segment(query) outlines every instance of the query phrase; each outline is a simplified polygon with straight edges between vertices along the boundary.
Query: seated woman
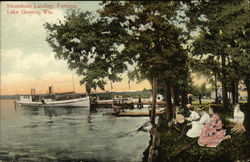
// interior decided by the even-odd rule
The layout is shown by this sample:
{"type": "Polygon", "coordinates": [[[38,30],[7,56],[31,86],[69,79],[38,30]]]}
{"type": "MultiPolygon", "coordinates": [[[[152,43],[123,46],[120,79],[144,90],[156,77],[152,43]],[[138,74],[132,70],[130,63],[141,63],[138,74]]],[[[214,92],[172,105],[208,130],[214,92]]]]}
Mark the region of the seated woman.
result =
{"type": "Polygon", "coordinates": [[[200,136],[203,125],[204,125],[210,122],[210,117],[203,109],[199,109],[201,110],[197,113],[195,112],[196,115],[195,116],[197,117],[192,119],[196,119],[192,121],[192,128],[188,130],[187,135],[188,137],[193,138],[198,137],[200,136]]]}
{"type": "Polygon", "coordinates": [[[230,136],[228,135],[226,135],[226,131],[223,129],[222,128],[222,122],[220,118],[215,111],[217,109],[214,109],[214,110],[210,108],[210,112],[212,115],[212,116],[209,123],[204,125],[202,129],[201,134],[198,140],[198,144],[201,146],[212,147],[216,147],[219,143],[225,139],[230,138],[230,136]]]}
{"type": "Polygon", "coordinates": [[[200,121],[200,124],[204,125],[210,123],[210,117],[208,113],[203,109],[202,109],[198,112],[201,117],[199,123],[200,121]]]}
{"type": "Polygon", "coordinates": [[[199,137],[201,130],[202,125],[201,125],[199,121],[200,119],[200,118],[199,114],[195,111],[194,110],[193,106],[191,105],[186,106],[189,108],[190,113],[191,113],[189,117],[185,119],[188,120],[190,123],[191,121],[192,128],[187,131],[186,135],[191,138],[199,137]]]}
{"type": "Polygon", "coordinates": [[[233,128],[232,127],[232,132],[239,133],[245,132],[246,130],[243,124],[244,123],[244,119],[245,115],[240,109],[240,105],[239,104],[236,104],[235,108],[234,106],[234,120],[233,120],[235,124],[233,128]]]}

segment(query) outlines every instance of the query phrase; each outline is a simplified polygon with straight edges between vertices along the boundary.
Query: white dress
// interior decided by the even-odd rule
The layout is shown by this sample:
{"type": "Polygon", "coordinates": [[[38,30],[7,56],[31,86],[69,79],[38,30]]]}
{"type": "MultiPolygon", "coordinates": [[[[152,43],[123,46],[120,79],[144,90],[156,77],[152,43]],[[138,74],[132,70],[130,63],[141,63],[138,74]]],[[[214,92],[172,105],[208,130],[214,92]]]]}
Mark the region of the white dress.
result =
{"type": "Polygon", "coordinates": [[[243,124],[244,120],[244,118],[245,114],[239,109],[235,109],[234,112],[234,117],[233,122],[234,120],[235,124],[231,131],[237,133],[241,133],[246,131],[246,130],[243,124]]]}
{"type": "Polygon", "coordinates": [[[191,138],[194,138],[199,136],[201,132],[202,124],[201,125],[200,121],[197,121],[200,117],[198,113],[194,111],[192,111],[189,118],[185,118],[190,121],[191,121],[192,124],[192,128],[188,130],[188,131],[186,135],[191,138]]]}
{"type": "Polygon", "coordinates": [[[244,116],[245,116],[243,112],[240,110],[234,110],[234,122],[237,123],[243,123],[244,121],[244,116]]]}
{"type": "Polygon", "coordinates": [[[209,114],[204,111],[203,110],[201,118],[199,122],[203,125],[209,123],[210,123],[210,118],[209,114]]]}
{"type": "Polygon", "coordinates": [[[194,112],[196,113],[191,114],[190,116],[192,115],[192,119],[195,120],[199,119],[200,118],[200,120],[198,121],[192,121],[192,128],[188,130],[187,135],[188,137],[192,138],[199,137],[201,133],[203,125],[209,123],[210,121],[210,116],[204,111],[203,110],[201,118],[199,117],[198,113],[194,112]]]}

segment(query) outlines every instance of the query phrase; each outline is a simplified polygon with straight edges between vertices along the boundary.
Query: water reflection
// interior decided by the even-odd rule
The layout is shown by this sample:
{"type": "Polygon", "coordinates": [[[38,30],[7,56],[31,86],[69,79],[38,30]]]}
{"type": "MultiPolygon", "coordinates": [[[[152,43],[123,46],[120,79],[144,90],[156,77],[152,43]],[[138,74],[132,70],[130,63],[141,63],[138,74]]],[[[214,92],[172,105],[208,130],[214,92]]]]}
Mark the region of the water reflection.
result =
{"type": "Polygon", "coordinates": [[[91,116],[92,114],[96,114],[97,113],[97,109],[93,107],[90,107],[89,112],[88,119],[88,123],[91,123],[91,118],[92,120],[91,116]]]}
{"type": "Polygon", "coordinates": [[[21,106],[21,108],[23,111],[24,115],[30,116],[34,116],[43,115],[51,117],[56,116],[73,115],[83,115],[84,111],[82,110],[87,108],[77,107],[45,107],[39,107],[25,106],[21,106]]]}
{"type": "Polygon", "coordinates": [[[93,107],[90,107],[89,111],[90,109],[89,113],[90,111],[90,114],[96,114],[97,112],[97,108],[93,107]]]}

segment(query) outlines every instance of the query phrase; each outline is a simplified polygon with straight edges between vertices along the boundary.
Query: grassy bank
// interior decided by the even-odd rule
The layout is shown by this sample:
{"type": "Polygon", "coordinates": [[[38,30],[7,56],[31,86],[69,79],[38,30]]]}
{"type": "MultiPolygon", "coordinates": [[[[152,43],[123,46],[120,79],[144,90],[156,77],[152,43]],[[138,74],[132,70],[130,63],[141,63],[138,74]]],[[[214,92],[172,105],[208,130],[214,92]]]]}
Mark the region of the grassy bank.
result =
{"type": "Polygon", "coordinates": [[[250,110],[246,105],[242,105],[242,110],[245,114],[245,120],[244,124],[248,132],[241,134],[230,134],[230,128],[228,124],[225,120],[226,117],[232,117],[233,113],[233,109],[227,110],[222,109],[220,115],[224,124],[224,129],[228,129],[227,130],[231,136],[231,138],[223,141],[215,148],[210,148],[198,146],[197,142],[198,138],[194,139],[189,138],[185,136],[181,137],[179,132],[175,130],[169,130],[164,127],[158,128],[161,135],[161,141],[159,149],[159,162],[176,161],[203,161],[201,162],[208,161],[229,161],[244,160],[242,161],[250,160],[250,110]],[[191,143],[194,143],[190,147],[180,152],[178,151],[185,146],[187,146],[191,143]]]}

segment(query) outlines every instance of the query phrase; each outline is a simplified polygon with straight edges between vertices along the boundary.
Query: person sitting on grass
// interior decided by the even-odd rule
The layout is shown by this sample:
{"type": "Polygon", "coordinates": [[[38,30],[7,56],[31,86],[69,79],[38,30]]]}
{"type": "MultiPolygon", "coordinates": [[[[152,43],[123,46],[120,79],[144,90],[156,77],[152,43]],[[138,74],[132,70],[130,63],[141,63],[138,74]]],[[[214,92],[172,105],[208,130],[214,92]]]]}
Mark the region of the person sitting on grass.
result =
{"type": "Polygon", "coordinates": [[[193,138],[198,137],[200,134],[201,128],[202,126],[199,121],[200,117],[198,113],[195,111],[193,106],[189,104],[187,106],[189,109],[191,113],[189,117],[185,119],[188,120],[190,122],[192,122],[187,125],[190,125],[191,124],[192,128],[189,129],[186,134],[188,137],[193,138]]]}
{"type": "Polygon", "coordinates": [[[194,112],[192,113],[197,115],[195,115],[196,117],[195,121],[193,118],[193,120],[191,124],[192,124],[192,128],[188,130],[188,131],[186,135],[191,138],[195,138],[200,136],[203,125],[204,125],[210,122],[210,116],[202,109],[204,108],[199,109],[200,111],[198,113],[194,111],[194,112]],[[197,113],[199,116],[199,117],[198,119],[197,113]]]}
{"type": "Polygon", "coordinates": [[[210,121],[210,117],[208,113],[204,110],[204,107],[199,109],[200,111],[198,113],[201,117],[199,123],[200,121],[200,124],[204,125],[209,123],[210,121]]]}
{"type": "Polygon", "coordinates": [[[236,104],[234,108],[234,117],[233,121],[235,124],[233,128],[232,129],[232,133],[242,133],[246,131],[246,130],[243,124],[244,123],[244,119],[245,115],[240,109],[240,105],[238,104],[236,104]]]}
{"type": "Polygon", "coordinates": [[[228,135],[226,135],[226,131],[223,129],[222,128],[222,122],[220,118],[216,112],[216,109],[214,109],[210,108],[210,112],[212,115],[212,116],[209,123],[204,125],[201,132],[200,136],[198,140],[198,144],[201,146],[210,147],[217,147],[220,143],[222,141],[225,139],[232,137],[228,135]]]}

